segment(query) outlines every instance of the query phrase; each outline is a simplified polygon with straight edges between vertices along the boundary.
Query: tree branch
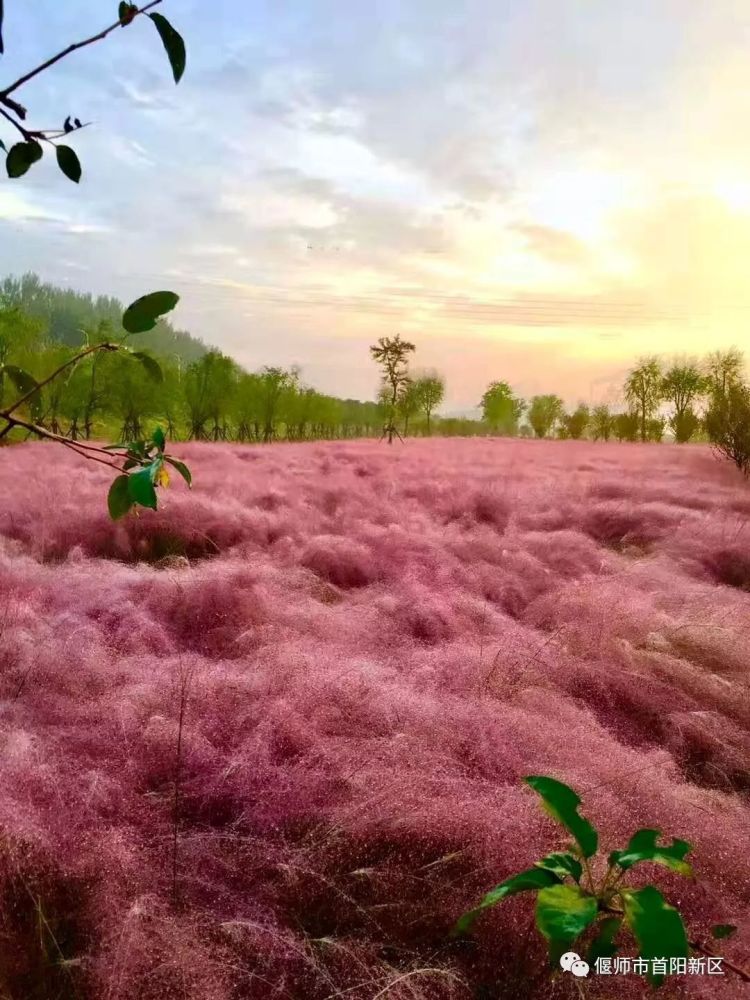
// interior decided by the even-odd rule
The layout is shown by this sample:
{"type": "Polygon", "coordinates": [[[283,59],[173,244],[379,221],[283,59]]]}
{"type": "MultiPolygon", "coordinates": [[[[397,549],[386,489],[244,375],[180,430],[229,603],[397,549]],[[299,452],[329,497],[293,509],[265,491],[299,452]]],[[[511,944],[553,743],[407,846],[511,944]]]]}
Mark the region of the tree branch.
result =
{"type": "MultiPolygon", "coordinates": [[[[72,44],[20,78],[0,92],[0,102],[13,109],[21,118],[25,117],[25,110],[14,101],[8,102],[8,96],[20,87],[36,76],[73,52],[103,39],[118,27],[124,26],[122,22],[118,19],[115,23],[93,36],[80,42],[72,44]],[[18,113],[20,108],[23,114],[18,113]]],[[[152,0],[147,4],[133,13],[133,19],[161,3],[163,0],[152,0]]]]}
{"type": "Polygon", "coordinates": [[[64,371],[90,355],[102,351],[117,351],[121,349],[118,345],[108,342],[105,342],[91,346],[63,364],[50,375],[22,397],[12,404],[12,406],[0,412],[0,416],[9,419],[12,413],[31,398],[37,392],[56,378],[64,371]]]}

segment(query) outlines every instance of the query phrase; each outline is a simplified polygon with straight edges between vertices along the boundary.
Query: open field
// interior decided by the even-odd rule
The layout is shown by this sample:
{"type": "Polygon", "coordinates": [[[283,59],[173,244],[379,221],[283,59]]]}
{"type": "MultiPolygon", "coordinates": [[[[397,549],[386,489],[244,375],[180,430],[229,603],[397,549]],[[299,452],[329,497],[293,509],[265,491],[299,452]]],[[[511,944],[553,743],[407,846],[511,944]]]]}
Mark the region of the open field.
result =
{"type": "MultiPolygon", "coordinates": [[[[520,780],[528,773],[549,774],[574,785],[608,846],[619,848],[638,826],[657,826],[694,844],[695,882],[658,869],[655,881],[684,912],[694,936],[720,921],[741,926],[719,952],[745,965],[750,953],[750,681],[750,487],[702,447],[443,439],[388,447],[372,442],[251,447],[175,445],[194,470],[196,489],[173,484],[158,512],[112,526],[106,514],[107,472],[42,443],[0,450],[0,695],[2,702],[0,985],[12,1000],[79,997],[83,1000],[376,1000],[444,1000],[579,996],[574,980],[549,981],[542,944],[528,934],[531,903],[520,895],[482,919],[473,945],[446,940],[453,921],[488,888],[565,841],[520,780]]],[[[664,997],[740,998],[743,984],[729,977],[693,977],[661,991],[664,997]]],[[[587,985],[591,998],[647,995],[637,977],[587,985]]]]}

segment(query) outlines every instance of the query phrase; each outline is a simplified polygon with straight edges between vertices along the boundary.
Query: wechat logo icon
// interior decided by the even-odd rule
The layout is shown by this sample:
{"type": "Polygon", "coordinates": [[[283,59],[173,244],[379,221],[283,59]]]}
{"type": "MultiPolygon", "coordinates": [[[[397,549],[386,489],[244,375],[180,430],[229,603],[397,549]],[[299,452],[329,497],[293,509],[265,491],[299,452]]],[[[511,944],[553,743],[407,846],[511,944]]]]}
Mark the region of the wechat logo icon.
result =
{"type": "Polygon", "coordinates": [[[571,952],[567,952],[560,957],[560,965],[564,971],[572,973],[575,976],[581,978],[587,976],[590,970],[588,963],[581,959],[577,953],[571,952]]]}

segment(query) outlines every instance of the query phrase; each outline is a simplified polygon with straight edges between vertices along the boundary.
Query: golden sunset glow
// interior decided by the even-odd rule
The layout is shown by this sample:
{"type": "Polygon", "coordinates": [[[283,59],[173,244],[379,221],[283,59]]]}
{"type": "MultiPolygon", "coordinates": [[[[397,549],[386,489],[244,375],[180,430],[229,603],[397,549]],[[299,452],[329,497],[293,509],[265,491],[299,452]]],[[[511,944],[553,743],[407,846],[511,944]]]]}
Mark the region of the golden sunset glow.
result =
{"type": "MultiPolygon", "coordinates": [[[[448,406],[460,411],[474,408],[489,377],[509,379],[521,393],[552,387],[570,400],[593,400],[592,385],[608,388],[639,353],[697,353],[720,346],[750,347],[750,132],[748,121],[750,10],[745,3],[554,3],[544,0],[510,9],[476,0],[457,18],[446,4],[415,2],[402,13],[352,10],[331,17],[312,9],[297,22],[221,0],[222,15],[196,56],[211,87],[186,82],[179,116],[172,115],[172,92],[149,78],[145,59],[116,80],[109,128],[91,132],[86,198],[52,188],[41,173],[0,200],[7,233],[0,249],[4,270],[42,269],[46,277],[126,298],[158,273],[183,295],[179,322],[248,366],[297,363],[318,388],[371,399],[376,383],[366,357],[371,338],[400,331],[417,342],[419,364],[449,371],[448,406]],[[141,197],[115,198],[106,178],[126,170],[141,197]],[[155,178],[162,167],[172,179],[167,187],[155,178]]],[[[59,15],[73,23],[87,4],[78,0],[59,15]]]]}

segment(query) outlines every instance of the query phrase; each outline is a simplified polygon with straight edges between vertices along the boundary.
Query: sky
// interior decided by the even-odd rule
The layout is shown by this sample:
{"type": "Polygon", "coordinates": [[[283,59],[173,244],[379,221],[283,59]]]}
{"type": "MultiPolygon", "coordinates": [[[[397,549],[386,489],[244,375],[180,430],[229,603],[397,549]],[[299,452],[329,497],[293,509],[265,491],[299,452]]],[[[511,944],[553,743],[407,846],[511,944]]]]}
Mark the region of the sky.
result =
{"type": "MultiPolygon", "coordinates": [[[[321,0],[166,0],[159,8],[186,37],[189,65],[177,88],[155,30],[145,18],[65,60],[18,91],[33,127],[56,128],[69,113],[93,124],[72,138],[85,170],[79,187],[67,181],[49,156],[18,181],[0,180],[0,275],[33,270],[48,281],[128,300],[161,286],[182,295],[173,321],[253,370],[265,364],[299,364],[308,384],[340,396],[373,398],[378,380],[367,345],[397,332],[417,345],[413,367],[439,369],[447,378],[446,412],[470,411],[491,379],[507,379],[522,395],[555,391],[568,402],[616,402],[623,372],[644,354],[689,355],[735,344],[750,351],[750,6],[741,0],[383,0],[373,4],[321,0]]],[[[113,22],[114,0],[6,0],[5,55],[0,58],[0,88],[59,49],[113,22]]],[[[2,122],[0,135],[9,146],[14,134],[2,122]]]]}

